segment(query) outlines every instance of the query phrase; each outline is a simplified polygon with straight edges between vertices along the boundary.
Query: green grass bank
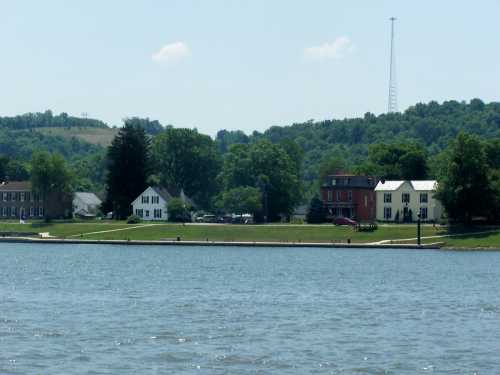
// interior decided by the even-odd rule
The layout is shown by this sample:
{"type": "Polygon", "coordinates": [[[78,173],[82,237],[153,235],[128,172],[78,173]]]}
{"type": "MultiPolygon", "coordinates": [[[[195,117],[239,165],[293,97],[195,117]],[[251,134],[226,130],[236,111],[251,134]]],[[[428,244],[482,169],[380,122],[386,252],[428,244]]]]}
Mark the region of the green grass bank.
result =
{"type": "MultiPolygon", "coordinates": [[[[62,238],[78,238],[96,240],[169,240],[180,238],[187,241],[211,241],[272,242],[308,242],[331,243],[345,243],[349,240],[353,243],[369,243],[383,241],[390,241],[406,243],[415,243],[412,239],[416,237],[416,225],[382,225],[372,232],[358,232],[349,227],[334,226],[330,224],[318,225],[288,225],[284,224],[254,225],[231,225],[189,224],[185,225],[165,223],[155,224],[128,224],[124,222],[104,221],[93,221],[89,222],[55,222],[51,223],[37,222],[22,224],[15,222],[0,222],[0,233],[14,232],[18,233],[43,232],[49,232],[51,236],[62,238]]],[[[446,247],[463,248],[495,248],[500,249],[500,228],[490,233],[476,233],[494,228],[481,228],[435,227],[427,225],[422,227],[422,237],[432,236],[433,238],[423,240],[423,243],[444,242],[446,247]]]]}

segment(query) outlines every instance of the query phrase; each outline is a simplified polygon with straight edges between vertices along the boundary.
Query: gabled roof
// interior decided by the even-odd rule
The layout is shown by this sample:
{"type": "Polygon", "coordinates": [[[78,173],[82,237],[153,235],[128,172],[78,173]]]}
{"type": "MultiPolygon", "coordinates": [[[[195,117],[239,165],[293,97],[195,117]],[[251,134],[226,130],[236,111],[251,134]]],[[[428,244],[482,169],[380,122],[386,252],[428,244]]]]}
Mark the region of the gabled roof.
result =
{"type": "Polygon", "coordinates": [[[168,202],[169,200],[173,198],[173,195],[169,193],[170,192],[166,189],[162,187],[158,186],[154,186],[152,187],[151,187],[154,191],[166,201],[168,202]]]}
{"type": "Polygon", "coordinates": [[[399,189],[406,181],[412,186],[413,190],[418,191],[431,191],[436,189],[437,185],[437,180],[413,180],[409,181],[401,180],[381,180],[375,188],[375,191],[395,191],[399,189]]]}
{"type": "Polygon", "coordinates": [[[141,196],[150,188],[167,202],[173,198],[177,197],[182,199],[183,202],[192,206],[196,208],[196,205],[192,199],[185,195],[182,189],[180,191],[176,189],[170,188],[172,189],[167,189],[163,187],[159,186],[149,186],[145,191],[140,194],[131,204],[133,205],[137,200],[141,196]]]}
{"type": "Polygon", "coordinates": [[[90,192],[75,192],[74,197],[75,198],[82,200],[85,204],[90,205],[100,205],[102,202],[94,193],[90,192]]]}

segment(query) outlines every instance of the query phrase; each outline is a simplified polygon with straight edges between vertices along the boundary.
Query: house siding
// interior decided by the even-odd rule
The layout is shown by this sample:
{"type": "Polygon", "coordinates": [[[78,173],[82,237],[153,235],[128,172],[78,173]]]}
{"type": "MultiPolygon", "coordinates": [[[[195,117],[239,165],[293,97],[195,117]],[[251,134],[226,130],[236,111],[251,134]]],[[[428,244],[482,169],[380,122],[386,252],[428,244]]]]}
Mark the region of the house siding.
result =
{"type": "Polygon", "coordinates": [[[375,177],[367,176],[355,176],[333,175],[327,177],[327,180],[321,189],[321,194],[322,200],[329,213],[330,218],[341,216],[346,216],[361,221],[373,221],[376,216],[376,196],[374,190],[377,181],[375,177]]]}
{"type": "Polygon", "coordinates": [[[401,222],[406,221],[411,222],[417,220],[417,215],[422,207],[427,209],[427,218],[422,218],[422,221],[427,222],[437,221],[441,218],[443,211],[442,205],[434,196],[435,190],[415,190],[409,181],[405,181],[400,187],[395,190],[382,190],[377,188],[376,195],[377,206],[376,213],[377,221],[396,221],[401,222]],[[406,193],[409,194],[410,201],[407,203],[402,201],[402,195],[406,193]],[[391,217],[387,218],[383,215],[387,208],[391,208],[391,217]],[[384,202],[384,194],[391,194],[391,202],[384,202]],[[427,202],[420,202],[420,194],[427,194],[427,202]],[[411,218],[404,218],[405,209],[409,213],[411,209],[411,218]]]}
{"type": "Polygon", "coordinates": [[[148,187],[132,204],[133,214],[139,216],[142,220],[149,221],[163,221],[168,220],[167,202],[152,188],[148,187]],[[153,203],[153,197],[156,201],[157,198],[158,203],[153,203]],[[144,198],[144,202],[142,197],[147,198],[147,202],[144,198]],[[155,218],[155,209],[157,214],[155,218]]]}

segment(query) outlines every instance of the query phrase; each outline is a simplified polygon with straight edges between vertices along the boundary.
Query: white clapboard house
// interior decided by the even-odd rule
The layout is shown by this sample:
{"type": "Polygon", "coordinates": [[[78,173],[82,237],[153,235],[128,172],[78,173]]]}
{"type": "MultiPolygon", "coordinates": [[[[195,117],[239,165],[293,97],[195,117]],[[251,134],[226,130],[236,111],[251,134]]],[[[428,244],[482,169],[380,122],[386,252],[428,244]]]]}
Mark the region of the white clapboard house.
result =
{"type": "Polygon", "coordinates": [[[194,206],[192,201],[184,194],[182,190],[177,194],[162,187],[154,186],[150,186],[133,201],[132,204],[133,213],[145,221],[164,221],[168,220],[168,204],[171,199],[176,197],[182,199],[187,205],[194,206]]]}
{"type": "Polygon", "coordinates": [[[376,216],[378,221],[407,222],[413,222],[417,220],[419,214],[422,221],[436,221],[440,220],[443,212],[443,208],[439,200],[436,199],[434,195],[437,187],[437,181],[433,180],[413,180],[409,181],[397,180],[382,180],[375,186],[376,198],[376,216]]]}

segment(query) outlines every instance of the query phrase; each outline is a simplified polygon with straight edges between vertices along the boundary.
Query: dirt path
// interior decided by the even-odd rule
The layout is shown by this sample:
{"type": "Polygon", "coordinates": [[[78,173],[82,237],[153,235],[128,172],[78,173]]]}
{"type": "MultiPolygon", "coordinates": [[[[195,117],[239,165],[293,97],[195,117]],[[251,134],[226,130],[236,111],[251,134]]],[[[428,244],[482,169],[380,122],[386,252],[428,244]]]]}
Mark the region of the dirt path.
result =
{"type": "Polygon", "coordinates": [[[123,228],[106,230],[101,231],[97,231],[84,233],[67,236],[68,238],[75,237],[81,237],[83,236],[97,234],[115,232],[120,231],[124,231],[128,230],[141,228],[153,226],[159,224],[145,224],[137,226],[123,228]]]}

